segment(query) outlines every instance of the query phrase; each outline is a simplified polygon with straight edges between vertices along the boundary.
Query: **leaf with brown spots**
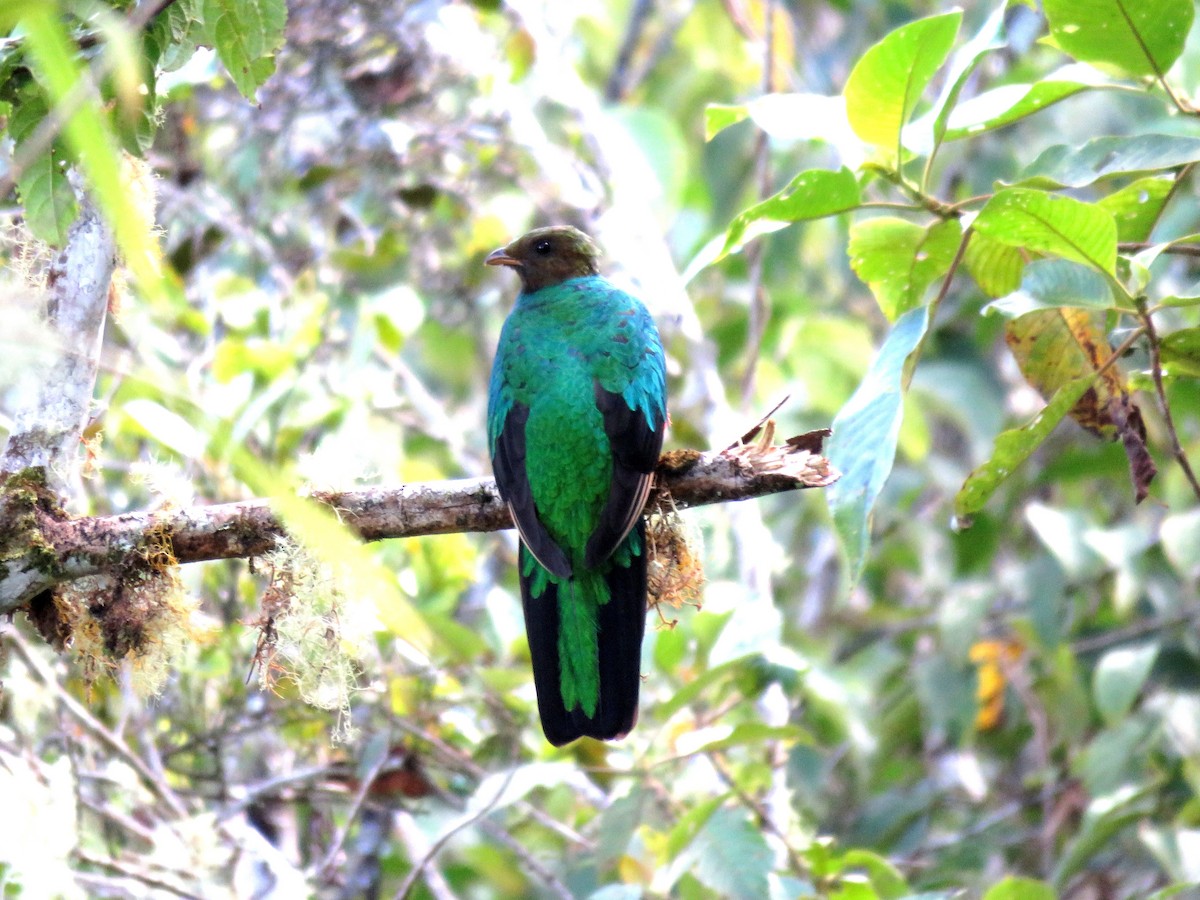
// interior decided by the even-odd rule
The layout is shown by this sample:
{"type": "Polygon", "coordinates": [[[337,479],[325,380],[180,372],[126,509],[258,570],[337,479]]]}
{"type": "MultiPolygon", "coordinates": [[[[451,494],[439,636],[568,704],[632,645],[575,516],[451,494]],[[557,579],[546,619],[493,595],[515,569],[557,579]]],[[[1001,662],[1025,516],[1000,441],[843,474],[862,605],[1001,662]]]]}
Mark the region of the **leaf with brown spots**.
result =
{"type": "Polygon", "coordinates": [[[1007,322],[1005,338],[1025,378],[1045,397],[1049,397],[1063,385],[1082,376],[1095,376],[1092,383],[1068,413],[1084,428],[1107,440],[1121,440],[1129,459],[1136,497],[1139,503],[1145,497],[1156,470],[1146,446],[1146,435],[1140,412],[1129,396],[1124,375],[1112,357],[1105,330],[1105,315],[1103,311],[1062,307],[1027,313],[1007,322]]]}

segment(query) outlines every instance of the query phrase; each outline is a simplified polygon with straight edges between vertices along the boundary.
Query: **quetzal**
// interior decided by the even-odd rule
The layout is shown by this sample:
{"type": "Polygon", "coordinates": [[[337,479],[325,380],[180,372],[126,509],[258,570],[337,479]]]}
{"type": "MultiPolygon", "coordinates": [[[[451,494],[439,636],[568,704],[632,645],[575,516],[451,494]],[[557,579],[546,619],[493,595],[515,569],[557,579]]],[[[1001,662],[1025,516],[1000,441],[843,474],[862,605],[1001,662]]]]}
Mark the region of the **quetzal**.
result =
{"type": "Polygon", "coordinates": [[[586,235],[571,227],[538,228],[487,256],[486,264],[513,267],[521,279],[521,292],[502,330],[489,386],[488,439],[496,482],[520,534],[519,580],[541,723],[547,740],[558,747],[585,735],[600,739],[623,738],[636,722],[640,679],[640,658],[646,618],[647,552],[643,511],[662,444],[667,417],[664,355],[657,328],[643,304],[598,274],[598,249],[586,235]]]}

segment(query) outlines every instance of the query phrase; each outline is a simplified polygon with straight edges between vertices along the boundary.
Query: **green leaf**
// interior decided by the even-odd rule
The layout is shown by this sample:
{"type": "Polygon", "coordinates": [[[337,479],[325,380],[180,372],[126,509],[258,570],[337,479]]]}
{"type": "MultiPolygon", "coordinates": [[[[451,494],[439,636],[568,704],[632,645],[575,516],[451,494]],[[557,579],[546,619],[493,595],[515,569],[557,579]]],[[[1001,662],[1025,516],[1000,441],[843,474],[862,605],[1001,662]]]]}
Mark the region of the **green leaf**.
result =
{"type": "MultiPolygon", "coordinates": [[[[77,197],[67,178],[64,147],[56,140],[46,150],[34,157],[21,173],[17,183],[18,192],[25,209],[25,222],[34,236],[54,246],[61,246],[66,242],[68,231],[78,212],[77,197]]],[[[44,96],[36,85],[30,84],[20,94],[9,122],[9,132],[14,141],[14,153],[21,154],[25,142],[45,119],[47,108],[44,96]]]]}
{"type": "Polygon", "coordinates": [[[977,231],[973,231],[965,253],[963,262],[967,270],[985,294],[994,297],[1001,297],[1019,289],[1025,263],[1020,249],[1003,244],[977,231]]]}
{"type": "Polygon", "coordinates": [[[781,741],[789,744],[797,742],[810,743],[814,742],[810,734],[802,727],[795,725],[772,726],[762,722],[740,724],[730,729],[728,734],[714,739],[694,748],[691,752],[707,752],[751,744],[758,744],[768,741],[781,741]]]}
{"type": "Polygon", "coordinates": [[[1024,271],[1019,289],[985,306],[983,312],[996,312],[1006,317],[1013,318],[1035,310],[1063,307],[1079,307],[1105,309],[1115,306],[1108,280],[1089,267],[1061,259],[1038,259],[1028,264],[1024,271]]]}
{"type": "Polygon", "coordinates": [[[857,135],[866,142],[889,150],[898,150],[901,131],[934,75],[948,57],[963,15],[958,10],[916,21],[895,30],[863,54],[849,76],[844,91],[849,122],[857,135]]]}
{"type": "Polygon", "coordinates": [[[1162,340],[1160,346],[1160,354],[1165,373],[1175,376],[1187,376],[1200,379],[1200,328],[1193,327],[1179,330],[1166,335],[1162,340]]]}
{"type": "Polygon", "coordinates": [[[1007,46],[1002,37],[1006,12],[1005,7],[997,7],[971,39],[956,51],[952,58],[942,91],[929,113],[910,125],[904,132],[904,145],[918,154],[935,154],[946,138],[950,117],[956,107],[960,94],[969,82],[977,67],[989,53],[1007,46]]]}
{"type": "Polygon", "coordinates": [[[927,288],[949,270],[962,239],[962,228],[956,219],[935,222],[927,227],[898,218],[879,217],[855,222],[851,227],[848,248],[851,266],[860,279],[867,283],[885,315],[891,321],[922,303],[927,288]]]}
{"type": "Polygon", "coordinates": [[[832,437],[827,446],[827,455],[843,477],[825,492],[848,564],[850,582],[856,582],[862,571],[869,538],[871,512],[875,501],[892,468],[902,416],[902,384],[904,364],[924,335],[928,324],[927,307],[923,306],[906,313],[896,322],[861,383],[834,420],[832,437]]]}
{"type": "Polygon", "coordinates": [[[1057,425],[1075,405],[1088,389],[1093,379],[1082,377],[1063,385],[1055,393],[1044,409],[1031,421],[1020,428],[1005,431],[997,437],[994,450],[989,460],[971,472],[956,495],[954,504],[957,527],[968,527],[973,516],[982,509],[998,486],[1041,445],[1057,425]]]}
{"type": "Polygon", "coordinates": [[[838,214],[858,207],[861,202],[859,187],[853,172],[844,167],[839,170],[807,170],[796,175],[782,191],[740,213],[730,224],[719,259],[741,247],[753,237],[766,231],[774,231],[790,223],[838,214]],[[763,230],[752,229],[754,223],[783,223],[763,230]]]}
{"type": "Polygon", "coordinates": [[[742,105],[708,104],[705,108],[705,140],[710,141],[721,131],[746,119],[749,114],[747,106],[742,105]]]}
{"type": "Polygon", "coordinates": [[[1106,82],[1097,82],[1095,73],[1091,73],[1088,80],[1063,79],[1058,81],[1052,76],[1042,81],[1031,84],[1016,84],[1006,85],[984,92],[957,105],[947,118],[945,140],[953,141],[975,136],[1012,124],[1080,92],[1108,86],[1106,82]]]}
{"type": "Polygon", "coordinates": [[[274,70],[273,55],[283,44],[287,10],[284,0],[204,0],[203,15],[207,36],[238,89],[248,99],[253,101],[256,90],[274,70]]]}
{"type": "Polygon", "coordinates": [[[909,888],[899,869],[883,856],[865,849],[854,848],[846,851],[841,858],[842,870],[851,869],[864,869],[868,875],[874,894],[882,900],[898,900],[909,895],[909,888]]]}
{"type": "Polygon", "coordinates": [[[1159,646],[1155,641],[1139,645],[1110,649],[1099,661],[1093,674],[1093,692],[1097,708],[1104,720],[1111,725],[1120,721],[1129,711],[1149,676],[1159,653],[1159,646]]]}
{"type": "Polygon", "coordinates": [[[1095,798],[1088,806],[1076,835],[1062,850],[1052,875],[1053,884],[1060,890],[1064,889],[1072,877],[1084,868],[1094,856],[1108,848],[1117,834],[1130,825],[1152,814],[1155,804],[1152,788],[1128,786],[1111,794],[1095,798]]]}
{"type": "Polygon", "coordinates": [[[1048,188],[1083,187],[1106,178],[1174,169],[1200,160],[1200,139],[1166,134],[1144,134],[1127,137],[1107,136],[1094,139],[1079,147],[1056,145],[1045,150],[1026,168],[1019,183],[1048,188]]]}
{"type": "Polygon", "coordinates": [[[130,418],[148,438],[175,451],[184,459],[199,460],[205,456],[208,441],[202,433],[185,418],[149,399],[137,398],[126,402],[121,412],[130,418]]]}
{"type": "Polygon", "coordinates": [[[1152,177],[1139,179],[1097,201],[1097,205],[1111,214],[1116,222],[1118,242],[1143,242],[1149,239],[1175,184],[1174,178],[1166,177],[1152,177]]]}
{"type": "Polygon", "coordinates": [[[1043,882],[1027,878],[1009,876],[990,888],[983,896],[983,900],[1057,900],[1057,894],[1051,886],[1043,882]]]}
{"type": "Polygon", "coordinates": [[[747,814],[743,810],[721,807],[714,812],[681,855],[672,863],[672,871],[689,872],[719,896],[733,900],[759,900],[769,895],[767,877],[773,865],[773,854],[760,829],[750,822],[747,814]]]}
{"type": "Polygon", "coordinates": [[[1162,77],[1181,54],[1194,18],[1193,0],[1045,0],[1044,9],[1052,37],[1064,51],[1085,62],[1113,64],[1134,75],[1162,77]]]}
{"type": "Polygon", "coordinates": [[[974,223],[975,231],[1002,244],[1062,257],[1091,266],[1109,275],[1114,272],[1117,252],[1116,226],[1111,214],[1098,206],[1032,189],[1010,188],[997,192],[981,210],[974,223]]]}
{"type": "Polygon", "coordinates": [[[653,797],[645,789],[635,786],[625,795],[612,802],[599,816],[599,826],[596,830],[597,840],[594,856],[597,867],[601,873],[606,872],[626,853],[635,830],[644,821],[648,807],[653,803],[653,797]]]}

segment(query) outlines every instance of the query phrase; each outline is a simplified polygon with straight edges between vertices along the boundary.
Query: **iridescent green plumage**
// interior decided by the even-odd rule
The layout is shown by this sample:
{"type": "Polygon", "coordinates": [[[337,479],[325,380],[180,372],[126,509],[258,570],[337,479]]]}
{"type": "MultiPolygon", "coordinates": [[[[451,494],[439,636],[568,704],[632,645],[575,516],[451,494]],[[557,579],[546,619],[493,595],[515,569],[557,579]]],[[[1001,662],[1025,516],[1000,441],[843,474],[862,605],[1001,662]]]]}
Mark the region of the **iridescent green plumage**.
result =
{"type": "Polygon", "coordinates": [[[520,532],[523,544],[520,571],[522,595],[543,727],[550,742],[560,745],[583,735],[607,739],[624,735],[636,719],[640,650],[645,621],[646,563],[641,515],[666,423],[665,366],[658,332],[644,305],[597,274],[595,245],[576,229],[559,227],[534,231],[491,255],[487,263],[515,267],[523,289],[501,335],[489,390],[488,434],[496,479],[520,532]]]}

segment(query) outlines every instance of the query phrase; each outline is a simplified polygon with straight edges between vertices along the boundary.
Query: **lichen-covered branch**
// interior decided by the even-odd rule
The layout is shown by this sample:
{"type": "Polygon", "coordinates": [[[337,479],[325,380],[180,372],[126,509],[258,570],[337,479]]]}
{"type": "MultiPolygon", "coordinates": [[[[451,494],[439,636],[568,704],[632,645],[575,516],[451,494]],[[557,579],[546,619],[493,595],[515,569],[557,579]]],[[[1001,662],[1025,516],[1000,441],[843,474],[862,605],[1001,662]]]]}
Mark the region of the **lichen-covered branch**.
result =
{"type": "MultiPolygon", "coordinates": [[[[268,500],[260,499],[177,510],[70,519],[39,502],[36,489],[25,488],[22,504],[29,553],[0,561],[0,613],[16,609],[54,583],[114,570],[151,541],[167,542],[179,563],[257,556],[272,548],[284,529],[268,500]]],[[[757,497],[789,490],[827,486],[839,477],[819,451],[827,431],[812,432],[775,445],[770,424],[733,446],[717,452],[678,450],[664,455],[658,466],[656,491],[649,500],[651,508],[667,496],[676,509],[757,497]]],[[[409,484],[397,487],[314,494],[313,499],[329,506],[365,540],[465,532],[487,532],[513,527],[492,479],[471,479],[409,484]]]]}

